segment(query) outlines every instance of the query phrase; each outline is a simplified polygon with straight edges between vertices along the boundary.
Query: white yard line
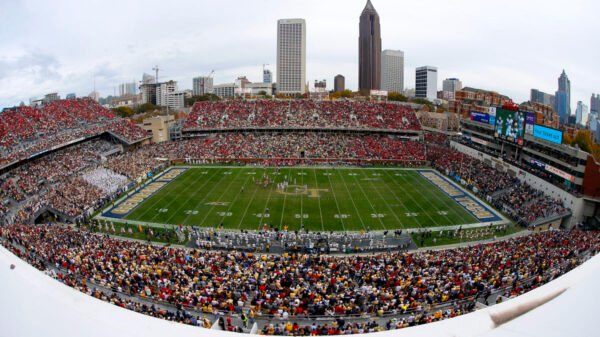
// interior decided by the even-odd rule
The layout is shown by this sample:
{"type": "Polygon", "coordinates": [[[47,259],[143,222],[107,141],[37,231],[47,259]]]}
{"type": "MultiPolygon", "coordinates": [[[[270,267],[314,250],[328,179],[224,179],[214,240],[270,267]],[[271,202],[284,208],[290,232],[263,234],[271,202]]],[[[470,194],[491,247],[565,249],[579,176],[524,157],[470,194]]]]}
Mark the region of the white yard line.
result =
{"type": "MultiPolygon", "coordinates": [[[[303,218],[303,194],[300,195],[301,201],[301,206],[300,221],[301,227],[302,229],[304,225],[303,218]]],[[[304,186],[304,170],[302,169],[300,170],[301,176],[301,186],[304,186]]]]}
{"type": "MultiPolygon", "coordinates": [[[[316,198],[318,198],[318,202],[320,218],[321,220],[322,229],[323,233],[325,231],[324,227],[324,223],[322,211],[320,200],[320,195],[316,198]]],[[[316,174],[316,170],[312,169],[315,179],[315,183],[317,191],[319,189],[318,184],[318,179],[316,174]]]]}
{"type": "MultiPolygon", "coordinates": [[[[343,184],[344,185],[347,192],[353,205],[355,210],[357,210],[358,209],[355,202],[345,181],[345,180],[338,170],[338,174],[342,180],[343,184]]],[[[364,222],[360,213],[362,213],[357,211],[356,214],[358,214],[360,222],[365,230],[366,231],[368,231],[368,229],[364,222]]]]}
{"type": "MultiPolygon", "coordinates": [[[[265,205],[263,208],[262,215],[260,219],[259,220],[259,230],[262,223],[262,221],[264,217],[264,212],[266,209],[268,205],[273,191],[273,187],[271,186],[265,205]]],[[[265,174],[266,172],[268,176],[268,174],[267,169],[265,169],[265,174]]],[[[281,222],[280,224],[280,230],[281,228],[281,222]]]]}
{"type": "MultiPolygon", "coordinates": [[[[218,173],[220,171],[216,170],[215,169],[215,174],[211,175],[208,179],[207,178],[200,188],[187,200],[176,210],[178,211],[182,209],[186,210],[185,209],[186,205],[191,202],[195,200],[195,196],[202,191],[203,193],[203,187],[207,185],[218,173]]],[[[211,193],[206,193],[202,199],[199,204],[202,204],[206,198],[211,193]]],[[[223,178],[222,178],[211,188],[211,192],[214,189],[223,178]]],[[[189,217],[193,214],[189,214],[182,222],[183,223],[189,219],[189,217]]],[[[165,222],[167,222],[176,214],[172,214],[165,222]]],[[[194,186],[194,184],[190,184],[190,186],[194,186]]]]}
{"type": "MultiPolygon", "coordinates": [[[[396,213],[390,206],[389,204],[385,199],[379,190],[371,180],[369,180],[369,181],[373,187],[376,187],[374,189],[377,193],[388,209],[393,215],[396,219],[401,227],[403,227],[400,219],[396,213]]],[[[387,186],[387,184],[385,183],[383,184],[387,186]]],[[[367,178],[369,177],[367,176],[366,176],[367,178]]]]}
{"type": "MultiPolygon", "coordinates": [[[[406,213],[410,213],[411,211],[406,206],[402,199],[398,197],[394,191],[390,188],[388,183],[383,184],[385,187],[402,207],[405,211],[406,213]]],[[[423,228],[426,227],[422,225],[418,219],[418,217],[414,217],[415,222],[416,222],[419,227],[423,228]]],[[[402,226],[403,229],[408,229],[403,224],[402,226]]],[[[394,179],[394,175],[389,177],[393,180],[394,179]]]]}
{"type": "MultiPolygon", "coordinates": [[[[219,200],[216,201],[221,201],[220,199],[224,196],[229,189],[233,183],[242,172],[243,170],[240,169],[238,174],[233,178],[232,178],[227,186],[227,188],[223,189],[223,193],[219,196],[219,200]]],[[[202,220],[201,225],[202,226],[208,217],[210,213],[216,206],[212,205],[210,208],[206,213],[206,214],[202,220]]],[[[215,187],[219,185],[218,183],[213,186],[213,188],[205,195],[207,196],[211,194],[215,187]]],[[[225,173],[226,171],[221,171],[223,176],[219,181],[220,182],[223,178],[224,180],[225,173]]],[[[201,201],[204,202],[204,199],[201,201]]]]}
{"type": "MultiPolygon", "coordinates": [[[[460,218],[461,222],[465,220],[462,214],[459,213],[456,209],[457,203],[448,196],[442,191],[432,182],[425,178],[418,172],[416,173],[419,174],[419,178],[417,184],[426,188],[429,186],[431,186],[438,190],[442,192],[446,198],[437,197],[437,193],[429,193],[433,194],[434,198],[449,208],[447,211],[452,212],[460,218]],[[421,181],[422,180],[426,181],[427,185],[422,184],[421,181]]],[[[468,221],[474,220],[477,221],[475,217],[467,211],[465,212],[472,217],[468,221]]],[[[444,216],[450,224],[451,222],[446,215],[444,216]]],[[[439,213],[440,209],[436,207],[436,209],[439,213]]],[[[459,204],[458,206],[464,210],[459,204]]]]}
{"type": "MultiPolygon", "coordinates": [[[[284,198],[282,208],[280,222],[280,227],[283,222],[285,211],[285,205],[287,197],[287,193],[284,193],[284,198]]],[[[291,169],[288,169],[288,172],[291,172],[291,169]]],[[[285,177],[288,175],[286,174],[283,176],[285,177]]],[[[290,177],[291,179],[291,174],[290,177]]],[[[260,227],[260,224],[259,225],[260,227]]]]}
{"type": "MultiPolygon", "coordinates": [[[[332,184],[330,175],[327,175],[328,180],[330,185],[331,190],[334,197],[335,204],[338,211],[338,215],[342,225],[343,231],[347,231],[346,230],[344,222],[337,198],[332,184]]],[[[364,223],[361,222],[364,228],[364,223]]]]}
{"type": "Polygon", "coordinates": [[[251,198],[249,202],[248,202],[244,212],[241,217],[239,222],[237,228],[240,229],[242,224],[244,221],[247,213],[253,201],[258,190],[258,188],[255,188],[251,198]]]}
{"type": "MultiPolygon", "coordinates": [[[[358,180],[358,176],[354,176],[354,179],[362,193],[365,197],[371,208],[376,215],[380,213],[375,209],[375,208],[373,204],[370,199],[364,191],[363,186],[362,188],[362,183],[358,180]]],[[[381,218],[377,217],[383,229],[385,230],[387,229],[381,218]]]]}
{"type": "MultiPolygon", "coordinates": [[[[169,194],[165,194],[165,195],[149,206],[151,207],[145,206],[147,211],[145,211],[138,217],[142,218],[145,214],[154,209],[155,206],[161,204],[162,200],[167,199],[165,198],[170,198],[169,194]]],[[[167,182],[165,186],[159,190],[156,191],[155,194],[172,183],[178,179],[174,179],[169,182],[167,182]]],[[[193,173],[192,171],[187,171],[190,172],[190,176],[183,180],[186,181],[192,179],[193,173]]],[[[150,220],[151,223],[159,214],[160,213],[156,213],[150,220]]],[[[173,202],[174,201],[171,201],[165,205],[167,206],[161,208],[168,208],[173,202]]],[[[185,188],[184,189],[183,191],[185,191],[192,186],[194,185],[192,184],[185,188]]],[[[146,200],[139,204],[141,205],[150,199],[146,199],[146,200]]],[[[170,221],[170,216],[169,218],[164,222],[168,222],[169,219],[170,221]]]]}
{"type": "MultiPolygon", "coordinates": [[[[402,184],[400,184],[395,180],[394,176],[390,176],[395,185],[401,190],[402,190],[403,194],[407,195],[424,214],[427,215],[436,226],[439,226],[440,224],[434,220],[428,212],[426,212],[424,208],[413,198],[411,194],[406,192],[407,191],[403,188],[402,184]]],[[[433,227],[431,226],[425,226],[428,227],[433,227]]],[[[402,177],[400,177],[403,181],[402,177]]]]}
{"type": "MultiPolygon", "coordinates": [[[[239,192],[238,192],[234,198],[234,199],[229,205],[224,213],[225,213],[221,218],[221,223],[224,223],[226,218],[227,218],[227,212],[228,214],[231,210],[234,204],[242,193],[241,191],[239,192]]],[[[250,179],[250,175],[248,175],[248,176],[244,182],[242,189],[244,189],[244,191],[247,184],[250,179]]]]}
{"type": "Polygon", "coordinates": [[[442,173],[436,170],[432,169],[420,169],[423,170],[427,170],[435,173],[439,175],[443,179],[448,182],[453,186],[472,198],[476,201],[483,205],[491,212],[501,219],[504,223],[508,223],[512,222],[508,219],[493,207],[486,202],[482,200],[476,195],[467,189],[453,181],[442,173]]]}

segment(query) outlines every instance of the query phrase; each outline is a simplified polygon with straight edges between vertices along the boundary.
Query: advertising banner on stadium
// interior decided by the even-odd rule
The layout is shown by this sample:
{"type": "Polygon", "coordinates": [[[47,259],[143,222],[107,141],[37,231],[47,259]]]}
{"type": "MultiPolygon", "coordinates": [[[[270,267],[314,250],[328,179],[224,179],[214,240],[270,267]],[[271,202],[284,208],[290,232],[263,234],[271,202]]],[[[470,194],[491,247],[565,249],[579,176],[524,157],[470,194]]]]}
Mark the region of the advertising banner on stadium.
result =
{"type": "Polygon", "coordinates": [[[495,137],[521,146],[523,145],[523,139],[525,128],[525,112],[506,110],[508,109],[496,108],[496,118],[495,137]]]}
{"type": "Polygon", "coordinates": [[[540,125],[535,125],[533,129],[533,136],[556,144],[562,144],[563,132],[555,129],[540,125]]]}
{"type": "Polygon", "coordinates": [[[526,126],[525,133],[531,135],[533,135],[533,131],[535,123],[536,117],[535,113],[528,112],[526,115],[526,126]]]}
{"type": "Polygon", "coordinates": [[[531,164],[535,166],[540,169],[545,169],[545,165],[544,163],[539,161],[535,159],[531,159],[531,164]]]}
{"type": "Polygon", "coordinates": [[[484,140],[474,137],[471,137],[471,140],[476,143],[486,146],[488,145],[488,142],[484,140]]]}
{"type": "Polygon", "coordinates": [[[496,121],[496,108],[494,107],[490,107],[488,111],[489,116],[489,124],[491,125],[495,125],[496,121]]]}
{"type": "Polygon", "coordinates": [[[479,122],[482,123],[489,124],[490,120],[490,116],[488,114],[474,111],[471,111],[470,115],[470,119],[473,121],[479,122]]]}
{"type": "Polygon", "coordinates": [[[573,182],[574,182],[574,176],[573,176],[569,174],[550,165],[545,164],[545,170],[560,177],[568,181],[573,182]]]}

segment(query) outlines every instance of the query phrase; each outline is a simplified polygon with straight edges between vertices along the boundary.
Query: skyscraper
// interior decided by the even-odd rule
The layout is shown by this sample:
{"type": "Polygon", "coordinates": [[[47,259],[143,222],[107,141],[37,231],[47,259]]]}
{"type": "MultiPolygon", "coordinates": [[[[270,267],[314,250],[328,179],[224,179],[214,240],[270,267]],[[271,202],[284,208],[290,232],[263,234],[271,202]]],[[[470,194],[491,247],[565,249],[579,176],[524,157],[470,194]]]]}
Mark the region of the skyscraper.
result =
{"type": "Polygon", "coordinates": [[[277,37],[277,87],[278,93],[287,94],[300,94],[305,93],[306,79],[306,24],[304,19],[283,19],[278,20],[277,37]]]}
{"type": "Polygon", "coordinates": [[[263,83],[272,83],[272,72],[268,69],[264,69],[263,72],[263,83]]]}
{"type": "Polygon", "coordinates": [[[345,90],[345,79],[343,75],[339,74],[338,75],[334,77],[334,91],[337,92],[341,92],[345,90]]]}
{"type": "Polygon", "coordinates": [[[382,44],[381,40],[380,21],[379,16],[372,4],[370,0],[368,0],[366,5],[360,17],[359,30],[359,91],[379,90],[381,87],[381,48],[382,44]]]}
{"type": "Polygon", "coordinates": [[[571,116],[570,95],[570,81],[567,76],[564,70],[563,70],[558,80],[558,90],[555,96],[555,109],[559,116],[561,124],[567,124],[570,114],[571,116]]]}
{"type": "Polygon", "coordinates": [[[395,92],[402,93],[404,89],[404,52],[399,50],[383,50],[381,58],[381,89],[390,92],[395,92]]]}
{"type": "Polygon", "coordinates": [[[176,81],[171,80],[171,81],[160,83],[157,84],[156,89],[156,105],[161,106],[168,106],[169,101],[168,96],[173,93],[177,92],[178,88],[178,85],[176,81]]]}
{"type": "Polygon", "coordinates": [[[554,108],[555,106],[555,96],[541,91],[537,89],[531,89],[530,97],[530,101],[534,103],[538,103],[543,104],[550,106],[554,108]]]}
{"type": "Polygon", "coordinates": [[[462,82],[457,78],[448,78],[443,81],[443,88],[442,86],[443,94],[443,98],[449,100],[454,100],[456,91],[462,90],[462,82]]]}
{"type": "Polygon", "coordinates": [[[584,104],[583,104],[582,100],[577,102],[576,115],[576,123],[581,126],[586,126],[588,119],[588,106],[584,104]]]}
{"type": "Polygon", "coordinates": [[[133,82],[127,83],[123,83],[119,85],[119,94],[120,96],[131,95],[136,95],[136,84],[134,80],[133,82]]]}
{"type": "Polygon", "coordinates": [[[425,98],[431,101],[435,100],[437,97],[437,68],[430,66],[425,66],[416,68],[416,77],[415,96],[418,98],[425,98]]]}
{"type": "Polygon", "coordinates": [[[206,94],[213,93],[213,78],[209,76],[199,76],[201,77],[197,77],[193,78],[193,95],[196,96],[201,96],[206,94]]]}

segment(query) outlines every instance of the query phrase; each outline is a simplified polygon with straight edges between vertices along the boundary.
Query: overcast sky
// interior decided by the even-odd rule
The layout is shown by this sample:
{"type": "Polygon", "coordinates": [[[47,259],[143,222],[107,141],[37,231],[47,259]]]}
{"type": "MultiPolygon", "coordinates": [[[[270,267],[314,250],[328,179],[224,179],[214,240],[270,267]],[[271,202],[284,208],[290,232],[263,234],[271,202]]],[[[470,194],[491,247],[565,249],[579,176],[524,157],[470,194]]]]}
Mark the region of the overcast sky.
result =
{"type": "MultiPolygon", "coordinates": [[[[244,0],[192,1],[34,0],[0,0],[0,108],[56,91],[63,97],[71,91],[82,97],[92,92],[94,73],[96,77],[96,87],[102,96],[111,95],[118,84],[127,81],[140,81],[144,71],[150,73],[157,63],[161,69],[159,78],[178,80],[180,89],[192,88],[192,76],[207,75],[213,68],[215,84],[231,82],[238,76],[245,75],[252,81],[262,81],[262,63],[275,72],[277,18],[305,18],[307,23],[307,80],[326,79],[331,88],[335,74],[344,74],[348,88],[356,89],[358,80],[358,19],[367,0],[244,0]]],[[[439,67],[438,88],[445,77],[459,77],[464,85],[498,91],[519,102],[528,100],[531,87],[554,94],[560,72],[565,69],[572,83],[572,109],[579,99],[589,104],[591,93],[600,93],[600,2],[593,0],[514,0],[492,1],[470,0],[421,0],[417,1],[372,0],[381,18],[383,49],[399,49],[405,51],[405,87],[414,88],[414,71],[416,66],[431,65],[439,67]]]]}

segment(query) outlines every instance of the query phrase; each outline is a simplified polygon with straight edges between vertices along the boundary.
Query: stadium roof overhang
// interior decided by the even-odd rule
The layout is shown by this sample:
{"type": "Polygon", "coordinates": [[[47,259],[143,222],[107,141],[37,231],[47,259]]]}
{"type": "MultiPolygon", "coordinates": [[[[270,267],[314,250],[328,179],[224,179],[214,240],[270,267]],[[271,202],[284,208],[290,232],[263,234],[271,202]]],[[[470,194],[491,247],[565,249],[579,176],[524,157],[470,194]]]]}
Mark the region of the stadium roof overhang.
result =
{"type": "MultiPolygon", "coordinates": [[[[115,306],[79,292],[45,275],[7,251],[4,247],[0,247],[0,335],[4,337],[27,336],[95,337],[116,336],[164,337],[171,336],[241,336],[233,333],[199,328],[146,316],[115,306]],[[10,269],[11,263],[16,268],[10,269]]],[[[571,336],[591,336],[600,330],[600,323],[595,310],[600,293],[597,282],[600,278],[600,254],[565,275],[548,284],[512,300],[456,318],[406,329],[375,333],[379,336],[424,336],[509,336],[532,336],[536,337],[571,336]]]]}

